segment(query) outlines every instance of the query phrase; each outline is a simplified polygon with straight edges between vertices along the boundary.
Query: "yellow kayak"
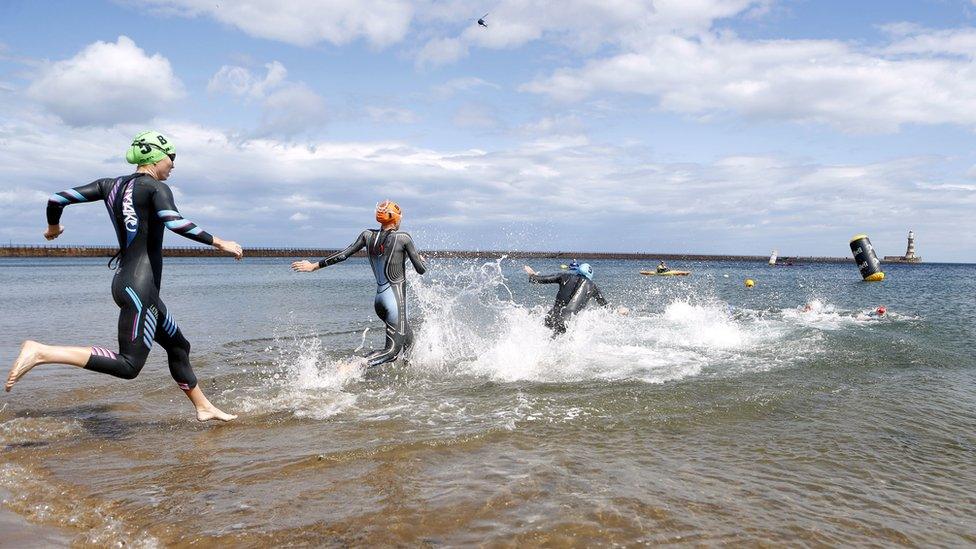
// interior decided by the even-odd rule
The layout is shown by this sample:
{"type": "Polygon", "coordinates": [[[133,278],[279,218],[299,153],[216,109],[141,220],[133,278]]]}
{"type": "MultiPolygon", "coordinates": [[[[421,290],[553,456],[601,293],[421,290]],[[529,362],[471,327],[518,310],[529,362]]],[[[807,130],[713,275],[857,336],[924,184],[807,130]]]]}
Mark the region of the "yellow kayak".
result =
{"type": "Polygon", "coordinates": [[[665,272],[659,273],[655,271],[640,271],[640,275],[653,276],[688,276],[692,272],[688,271],[670,270],[665,272]]]}

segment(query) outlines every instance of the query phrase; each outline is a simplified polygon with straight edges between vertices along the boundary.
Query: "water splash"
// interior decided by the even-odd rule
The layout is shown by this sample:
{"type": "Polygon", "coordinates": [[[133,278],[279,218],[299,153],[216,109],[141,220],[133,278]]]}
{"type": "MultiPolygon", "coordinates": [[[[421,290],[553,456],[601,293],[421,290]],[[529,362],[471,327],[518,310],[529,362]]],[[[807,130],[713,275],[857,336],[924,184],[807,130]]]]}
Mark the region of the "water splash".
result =
{"type": "Polygon", "coordinates": [[[329,356],[320,339],[313,336],[281,336],[287,329],[276,330],[274,344],[264,351],[270,353],[277,353],[277,357],[260,373],[267,382],[241,389],[245,394],[237,398],[241,412],[252,413],[272,413],[286,410],[297,417],[309,417],[315,419],[324,419],[342,412],[355,404],[357,395],[344,390],[347,385],[362,378],[367,363],[362,357],[334,358],[329,356]]]}
{"type": "Polygon", "coordinates": [[[593,379],[615,380],[632,379],[656,383],[698,375],[704,367],[718,365],[733,352],[758,350],[783,337],[787,331],[757,315],[747,314],[735,319],[726,303],[713,299],[676,298],[662,310],[654,310],[622,316],[594,304],[576,316],[565,334],[555,337],[543,324],[546,307],[519,304],[504,277],[505,257],[492,262],[466,264],[453,270],[441,270],[436,278],[417,282],[413,295],[424,318],[411,354],[411,367],[417,371],[480,376],[502,381],[566,382],[593,379]]]}

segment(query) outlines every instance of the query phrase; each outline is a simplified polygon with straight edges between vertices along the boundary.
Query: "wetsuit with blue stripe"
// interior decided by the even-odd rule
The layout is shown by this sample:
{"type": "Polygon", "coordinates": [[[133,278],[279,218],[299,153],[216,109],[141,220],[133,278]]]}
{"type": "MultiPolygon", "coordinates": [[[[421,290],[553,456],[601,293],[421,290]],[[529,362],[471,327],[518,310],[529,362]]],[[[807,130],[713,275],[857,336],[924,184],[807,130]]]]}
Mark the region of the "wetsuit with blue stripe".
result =
{"type": "Polygon", "coordinates": [[[112,296],[121,309],[118,327],[119,352],[96,346],[91,347],[91,356],[84,368],[126,379],[134,379],[143,367],[154,342],[158,342],[167,352],[170,371],[180,388],[188,391],[198,384],[189,362],[190,346],[170,312],[159,297],[162,268],[162,246],[164,229],[169,229],[185,237],[207,245],[213,245],[212,236],[181,216],[176,207],[170,187],[146,174],[138,173],[111,179],[101,179],[83,186],[56,193],[48,200],[47,219],[49,225],[58,225],[65,205],[103,200],[114,226],[120,247],[119,266],[112,283],[112,296]]]}
{"type": "Polygon", "coordinates": [[[394,361],[404,349],[409,348],[412,342],[412,332],[407,322],[406,286],[405,265],[408,257],[416,272],[421,275],[426,271],[426,267],[416,249],[409,233],[394,230],[365,230],[348,248],[320,261],[318,266],[325,267],[343,261],[365,247],[377,285],[377,292],[374,302],[375,312],[386,324],[386,344],[384,349],[373,353],[367,357],[370,367],[394,361]]]}
{"type": "Polygon", "coordinates": [[[529,274],[529,280],[533,283],[539,283],[543,284],[558,283],[560,287],[553,306],[547,315],[544,323],[557,334],[566,333],[566,322],[570,317],[583,309],[591,298],[595,299],[600,305],[605,307],[609,305],[597,286],[592,281],[581,274],[572,271],[549,275],[529,274]]]}

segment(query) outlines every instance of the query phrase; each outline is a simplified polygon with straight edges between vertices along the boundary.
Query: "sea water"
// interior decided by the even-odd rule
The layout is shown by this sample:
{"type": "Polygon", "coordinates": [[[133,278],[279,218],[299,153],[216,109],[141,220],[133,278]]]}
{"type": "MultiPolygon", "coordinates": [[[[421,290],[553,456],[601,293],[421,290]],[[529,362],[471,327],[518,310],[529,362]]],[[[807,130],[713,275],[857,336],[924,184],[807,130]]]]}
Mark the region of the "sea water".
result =
{"type": "MultiPolygon", "coordinates": [[[[592,261],[596,282],[613,307],[590,306],[570,323],[567,333],[555,338],[542,322],[557,287],[529,284],[520,267],[527,262],[541,272],[559,270],[559,260],[432,260],[424,277],[408,271],[408,307],[416,341],[407,359],[367,373],[362,356],[383,345],[383,327],[372,310],[375,285],[365,260],[356,258],[311,274],[292,273],[286,259],[167,259],[161,296],[192,345],[191,358],[201,386],[215,404],[241,417],[228,425],[197,424],[190,404],[169,377],[163,349],[154,349],[140,377],[130,382],[66,366],[39,366],[0,400],[0,488],[8,492],[7,507],[35,522],[63,527],[82,545],[297,544],[332,545],[567,545],[654,543],[756,543],[965,545],[976,541],[976,265],[887,265],[884,283],[862,283],[853,263],[783,267],[731,262],[676,263],[673,267],[694,271],[690,277],[643,277],[637,271],[654,266],[635,261],[592,261]],[[881,304],[889,313],[880,319],[864,315],[881,304]]],[[[0,360],[8,368],[26,337],[53,344],[116,347],[117,314],[104,261],[84,259],[0,259],[0,360]]]]}

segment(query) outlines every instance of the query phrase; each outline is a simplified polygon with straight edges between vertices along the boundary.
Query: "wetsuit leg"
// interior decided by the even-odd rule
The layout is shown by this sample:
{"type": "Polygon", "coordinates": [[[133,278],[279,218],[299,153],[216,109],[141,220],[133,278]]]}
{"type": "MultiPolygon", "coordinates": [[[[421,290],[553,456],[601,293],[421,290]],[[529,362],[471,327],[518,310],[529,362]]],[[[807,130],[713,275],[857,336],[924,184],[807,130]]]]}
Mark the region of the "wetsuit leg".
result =
{"type": "Polygon", "coordinates": [[[400,305],[402,320],[400,332],[403,334],[403,351],[409,350],[413,344],[413,332],[407,321],[408,317],[406,294],[406,280],[397,286],[401,296],[400,305]]]}
{"type": "Polygon", "coordinates": [[[566,333],[565,314],[565,307],[557,305],[553,307],[545,317],[545,326],[553,330],[555,335],[566,333]]]}
{"type": "Polygon", "coordinates": [[[159,311],[159,326],[155,335],[155,340],[167,351],[168,363],[171,375],[181,389],[186,390],[193,389],[197,384],[197,379],[193,371],[189,360],[190,344],[185,338],[175,320],[165,305],[161,301],[157,303],[159,311]]]}
{"type": "Polygon", "coordinates": [[[368,366],[375,366],[394,361],[403,349],[407,335],[405,318],[401,314],[403,300],[400,294],[402,290],[396,285],[387,285],[385,289],[381,289],[377,294],[374,303],[376,314],[384,321],[386,330],[386,345],[383,350],[372,354],[368,357],[368,366]]]}
{"type": "Polygon", "coordinates": [[[113,296],[117,304],[121,307],[118,326],[119,349],[117,353],[102,347],[93,346],[91,356],[84,368],[124,379],[135,379],[143,367],[153,343],[157,320],[157,309],[154,303],[155,292],[145,292],[141,295],[131,287],[123,284],[113,283],[113,296]]]}

